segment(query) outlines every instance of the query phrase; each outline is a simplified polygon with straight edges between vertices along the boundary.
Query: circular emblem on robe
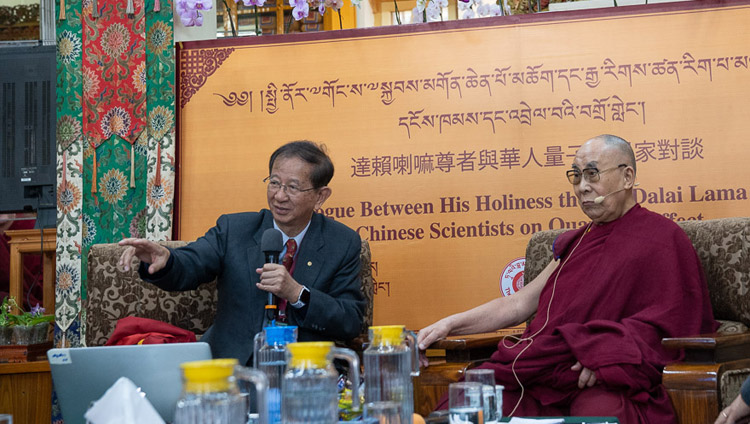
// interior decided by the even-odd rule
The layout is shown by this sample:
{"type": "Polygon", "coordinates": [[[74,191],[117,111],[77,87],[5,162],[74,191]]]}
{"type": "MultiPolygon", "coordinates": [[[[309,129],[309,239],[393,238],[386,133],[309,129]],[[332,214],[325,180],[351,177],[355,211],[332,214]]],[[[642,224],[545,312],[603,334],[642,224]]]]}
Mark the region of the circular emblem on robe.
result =
{"type": "Polygon", "coordinates": [[[501,274],[500,281],[500,289],[503,296],[508,296],[513,294],[519,290],[524,286],[524,279],[525,259],[524,257],[520,257],[509,262],[504,268],[501,274]]]}

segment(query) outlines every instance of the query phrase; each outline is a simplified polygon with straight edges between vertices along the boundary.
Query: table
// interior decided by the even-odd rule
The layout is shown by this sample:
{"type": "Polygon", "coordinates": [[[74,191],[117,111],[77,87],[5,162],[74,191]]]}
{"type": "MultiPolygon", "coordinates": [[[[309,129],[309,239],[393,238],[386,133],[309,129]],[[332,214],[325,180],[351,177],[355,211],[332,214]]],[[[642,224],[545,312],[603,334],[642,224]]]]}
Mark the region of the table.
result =
{"type": "MultiPolygon", "coordinates": [[[[618,418],[613,417],[536,417],[540,419],[559,418],[563,418],[563,423],[568,424],[619,424],[618,418]]],[[[438,417],[429,417],[425,418],[426,424],[448,424],[449,420],[447,415],[442,415],[438,417]]],[[[505,423],[509,422],[511,418],[505,417],[498,422],[505,423]]]]}
{"type": "Polygon", "coordinates": [[[43,247],[42,243],[42,232],[36,229],[24,230],[9,230],[4,233],[9,237],[10,257],[10,286],[9,295],[15,297],[21,306],[25,295],[23,291],[23,280],[24,272],[22,256],[27,253],[40,253],[40,248],[43,252],[43,306],[48,313],[54,313],[55,309],[55,263],[56,241],[56,228],[43,229],[43,247]]]}
{"type": "MultiPolygon", "coordinates": [[[[577,424],[619,424],[618,418],[612,417],[562,417],[564,423],[577,424]]],[[[509,422],[510,418],[501,418],[500,423],[509,422]]],[[[560,417],[540,417],[540,419],[547,418],[562,418],[560,417]]]]}
{"type": "Polygon", "coordinates": [[[48,361],[34,361],[36,362],[13,363],[0,364],[0,413],[12,414],[15,423],[38,424],[49,424],[51,420],[51,409],[52,381],[48,361]]]}

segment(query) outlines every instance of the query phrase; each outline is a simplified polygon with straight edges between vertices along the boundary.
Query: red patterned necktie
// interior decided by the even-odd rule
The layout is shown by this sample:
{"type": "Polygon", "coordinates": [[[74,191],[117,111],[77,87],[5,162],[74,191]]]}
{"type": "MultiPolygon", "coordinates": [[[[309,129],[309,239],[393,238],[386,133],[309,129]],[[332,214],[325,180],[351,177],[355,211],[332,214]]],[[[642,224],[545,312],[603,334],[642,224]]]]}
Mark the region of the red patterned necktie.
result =
{"type": "Polygon", "coordinates": [[[286,249],[287,249],[286,253],[282,259],[282,263],[290,274],[293,271],[294,259],[297,247],[296,241],[291,238],[286,242],[286,249]]]}
{"type": "MultiPolygon", "coordinates": [[[[286,243],[286,247],[287,251],[282,259],[282,263],[290,274],[293,272],[295,263],[295,254],[297,249],[297,245],[295,239],[289,238],[286,243]]],[[[279,310],[278,319],[282,322],[286,322],[286,308],[288,303],[286,299],[280,299],[279,306],[279,310]]]]}

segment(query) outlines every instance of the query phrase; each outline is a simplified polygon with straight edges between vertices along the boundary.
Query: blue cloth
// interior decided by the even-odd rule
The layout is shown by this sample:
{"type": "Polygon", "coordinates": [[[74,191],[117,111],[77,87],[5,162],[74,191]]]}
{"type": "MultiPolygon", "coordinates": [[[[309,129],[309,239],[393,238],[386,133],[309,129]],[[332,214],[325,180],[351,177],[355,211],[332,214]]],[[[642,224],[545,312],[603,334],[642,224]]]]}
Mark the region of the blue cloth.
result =
{"type": "Polygon", "coordinates": [[[741,388],[741,396],[744,402],[748,405],[750,405],[750,377],[748,377],[744,382],[741,388]]]}
{"type": "MultiPolygon", "coordinates": [[[[141,278],[169,291],[191,290],[218,277],[218,305],[214,323],[201,340],[210,344],[214,358],[237,358],[241,364],[247,363],[253,352],[253,337],[262,329],[267,293],[255,287],[260,278],[255,269],[263,267],[265,257],[260,248],[263,231],[274,226],[271,211],[264,209],[259,212],[251,212],[222,215],[214,226],[202,237],[186,246],[171,250],[171,265],[151,276],[143,263],[139,269],[141,278]]],[[[292,277],[310,290],[310,302],[307,308],[300,309],[288,308],[288,324],[299,326],[298,341],[336,340],[347,341],[359,335],[362,328],[366,303],[361,293],[360,268],[361,239],[357,233],[344,225],[315,212],[303,241],[298,249],[297,264],[292,277]]]]}

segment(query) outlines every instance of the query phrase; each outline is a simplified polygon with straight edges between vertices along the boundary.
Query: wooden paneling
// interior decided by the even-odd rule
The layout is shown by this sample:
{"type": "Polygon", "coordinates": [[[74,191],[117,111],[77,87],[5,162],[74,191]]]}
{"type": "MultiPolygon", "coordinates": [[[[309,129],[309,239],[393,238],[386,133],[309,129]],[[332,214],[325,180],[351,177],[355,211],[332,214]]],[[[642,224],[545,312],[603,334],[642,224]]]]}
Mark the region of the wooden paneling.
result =
{"type": "Polygon", "coordinates": [[[23,280],[24,272],[22,256],[29,253],[40,253],[40,249],[44,250],[42,258],[43,266],[43,306],[48,313],[52,313],[55,309],[55,273],[56,229],[49,228],[44,230],[42,235],[39,230],[10,230],[5,232],[9,239],[10,253],[10,293],[22,306],[23,292],[23,280]]]}
{"type": "Polygon", "coordinates": [[[443,363],[433,364],[420,370],[420,376],[414,378],[414,402],[415,412],[425,417],[429,415],[434,409],[441,397],[447,392],[449,384],[457,381],[462,378],[466,369],[470,368],[471,363],[467,362],[462,362],[458,363],[443,363]]]}
{"type": "Polygon", "coordinates": [[[12,413],[15,424],[49,424],[51,420],[51,405],[52,383],[48,361],[7,364],[0,364],[0,413],[12,413]]]}

